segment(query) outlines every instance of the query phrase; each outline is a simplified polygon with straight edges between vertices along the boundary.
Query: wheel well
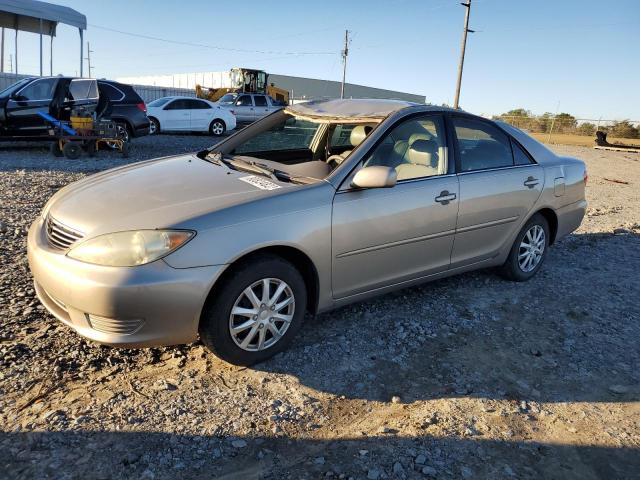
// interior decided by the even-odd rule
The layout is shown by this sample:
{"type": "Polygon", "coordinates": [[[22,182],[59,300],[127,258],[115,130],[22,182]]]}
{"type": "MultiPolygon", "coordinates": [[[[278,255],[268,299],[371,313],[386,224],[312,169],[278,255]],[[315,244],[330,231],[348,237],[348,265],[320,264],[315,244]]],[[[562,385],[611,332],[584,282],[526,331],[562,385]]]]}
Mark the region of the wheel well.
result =
{"type": "Polygon", "coordinates": [[[558,221],[556,213],[552,209],[548,208],[544,208],[536,212],[543,216],[547,220],[550,230],[550,240],[549,245],[553,244],[555,241],[558,229],[558,221]]]}
{"type": "Polygon", "coordinates": [[[226,278],[242,264],[250,261],[254,258],[263,255],[274,255],[282,258],[296,267],[303,277],[306,286],[308,302],[307,310],[314,315],[318,308],[319,283],[317,271],[311,259],[303,252],[293,247],[285,246],[273,246],[263,248],[249,253],[239,258],[229,265],[215,283],[208,295],[207,302],[211,300],[216,293],[216,286],[223,284],[226,278]]]}

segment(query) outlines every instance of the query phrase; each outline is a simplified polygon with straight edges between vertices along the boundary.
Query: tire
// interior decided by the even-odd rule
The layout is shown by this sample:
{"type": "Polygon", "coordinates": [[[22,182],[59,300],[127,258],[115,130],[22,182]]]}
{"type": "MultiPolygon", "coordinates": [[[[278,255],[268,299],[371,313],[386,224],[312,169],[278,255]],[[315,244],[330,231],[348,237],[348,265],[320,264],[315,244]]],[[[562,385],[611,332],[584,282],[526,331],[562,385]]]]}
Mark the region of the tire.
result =
{"type": "MultiPolygon", "coordinates": [[[[130,134],[130,130],[127,124],[123,122],[116,122],[116,130],[119,138],[123,140],[123,142],[128,143],[130,142],[131,135],[130,134]]],[[[115,142],[104,142],[108,147],[113,150],[119,149],[119,145],[115,142]]]]}
{"type": "Polygon", "coordinates": [[[122,157],[125,158],[129,158],[131,148],[129,142],[123,142],[121,150],[122,157]]]}
{"type": "Polygon", "coordinates": [[[550,231],[547,220],[540,214],[535,214],[524,226],[518,234],[516,238],[506,261],[501,268],[501,275],[509,280],[521,282],[531,279],[540,269],[547,255],[549,247],[550,231]],[[531,244],[533,247],[526,246],[531,244]]]}
{"type": "Polygon", "coordinates": [[[158,120],[153,117],[149,117],[150,123],[149,135],[155,135],[160,133],[161,132],[160,128],[160,124],[158,120]]]}
{"type": "Polygon", "coordinates": [[[211,123],[209,127],[209,131],[210,135],[217,136],[222,136],[226,131],[226,125],[223,120],[218,119],[214,119],[211,123]]]}
{"type": "Polygon", "coordinates": [[[81,142],[69,141],[64,144],[62,151],[64,155],[67,159],[75,160],[80,158],[82,154],[82,147],[81,142]]]}
{"type": "Polygon", "coordinates": [[[60,148],[59,142],[60,141],[56,140],[52,142],[50,146],[50,150],[51,154],[55,157],[63,157],[64,155],[61,149],[60,148]]]}
{"type": "Polygon", "coordinates": [[[220,358],[234,365],[249,366],[263,361],[284,350],[289,344],[301,326],[306,309],[307,299],[305,282],[299,271],[290,263],[279,257],[270,254],[253,258],[239,265],[220,284],[220,288],[208,302],[204,309],[199,328],[200,338],[207,347],[220,358]],[[264,280],[268,280],[270,299],[264,301],[264,280]],[[270,308],[270,304],[281,305],[292,297],[293,301],[285,306],[276,309],[270,308]],[[232,335],[231,327],[246,324],[245,328],[232,335]],[[255,299],[251,301],[246,293],[251,287],[255,299]],[[234,310],[243,311],[243,314],[232,314],[234,310]],[[283,284],[281,293],[274,298],[283,284]],[[277,339],[274,331],[280,335],[277,339]],[[241,345],[246,342],[245,348],[241,345]]]}

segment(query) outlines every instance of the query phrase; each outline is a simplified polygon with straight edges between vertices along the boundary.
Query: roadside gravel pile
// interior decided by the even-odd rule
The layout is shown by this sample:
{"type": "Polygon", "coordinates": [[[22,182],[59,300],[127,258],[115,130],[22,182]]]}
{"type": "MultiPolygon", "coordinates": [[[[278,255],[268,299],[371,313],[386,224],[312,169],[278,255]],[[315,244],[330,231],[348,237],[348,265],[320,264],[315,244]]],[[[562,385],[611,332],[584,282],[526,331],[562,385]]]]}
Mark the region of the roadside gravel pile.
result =
{"type": "Polygon", "coordinates": [[[164,136],[138,139],[130,160],[106,151],[99,160],[68,161],[50,158],[43,148],[0,149],[0,471],[3,478],[101,479],[246,478],[335,478],[346,479],[431,478],[634,478],[640,468],[640,156],[558,145],[557,152],[582,158],[589,164],[588,214],[579,231],[554,246],[540,274],[525,284],[506,282],[490,271],[476,272],[401,291],[309,319],[290,350],[252,369],[234,367],[217,360],[200,344],[160,349],[118,350],[87,342],[45,312],[35,297],[25,253],[26,231],[46,201],[58,188],[96,170],[142,159],[200,149],[213,142],[209,136],[164,136]]]}

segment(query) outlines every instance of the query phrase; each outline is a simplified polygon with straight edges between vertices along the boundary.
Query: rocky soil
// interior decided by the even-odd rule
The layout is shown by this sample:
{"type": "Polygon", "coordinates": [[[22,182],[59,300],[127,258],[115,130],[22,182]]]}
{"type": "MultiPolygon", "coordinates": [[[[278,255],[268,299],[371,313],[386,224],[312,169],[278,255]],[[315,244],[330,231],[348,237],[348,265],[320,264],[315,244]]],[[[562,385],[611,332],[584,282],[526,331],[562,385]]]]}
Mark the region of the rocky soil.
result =
{"type": "Polygon", "coordinates": [[[0,144],[0,478],[102,479],[247,478],[351,478],[355,479],[416,478],[484,478],[631,479],[640,475],[640,155],[598,151],[580,147],[554,146],[559,153],[581,157],[587,162],[589,212],[579,230],[553,247],[541,273],[528,283],[507,283],[490,270],[471,273],[409,289],[310,318],[290,350],[252,369],[238,368],[219,361],[199,343],[175,348],[118,350],[89,343],[47,314],[35,297],[25,253],[26,231],[48,198],[59,188],[89,173],[126,162],[198,149],[212,142],[203,136],[165,136],[139,139],[130,160],[105,151],[98,160],[52,160],[44,147],[0,144]]]}

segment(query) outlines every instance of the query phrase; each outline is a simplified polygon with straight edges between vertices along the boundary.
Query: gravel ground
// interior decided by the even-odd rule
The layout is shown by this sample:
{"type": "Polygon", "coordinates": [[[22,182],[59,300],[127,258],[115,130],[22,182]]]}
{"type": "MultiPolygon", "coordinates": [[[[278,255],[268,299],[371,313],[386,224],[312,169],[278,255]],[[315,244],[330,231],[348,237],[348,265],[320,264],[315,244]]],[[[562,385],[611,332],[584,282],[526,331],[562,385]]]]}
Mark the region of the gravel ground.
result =
{"type": "Polygon", "coordinates": [[[208,136],[165,136],[139,139],[128,160],[106,151],[96,160],[69,161],[50,158],[44,147],[0,144],[0,478],[119,478],[142,479],[205,478],[522,478],[595,479],[640,478],[640,446],[640,156],[565,146],[553,147],[560,153],[579,157],[587,161],[589,213],[579,230],[552,248],[542,272],[527,284],[505,282],[489,270],[471,273],[408,289],[309,319],[290,350],[253,369],[235,368],[216,359],[200,344],[160,349],[118,350],[86,342],[43,310],[35,298],[25,253],[25,232],[48,198],[62,186],[91,172],[131,161],[199,149],[213,142],[208,136]]]}

